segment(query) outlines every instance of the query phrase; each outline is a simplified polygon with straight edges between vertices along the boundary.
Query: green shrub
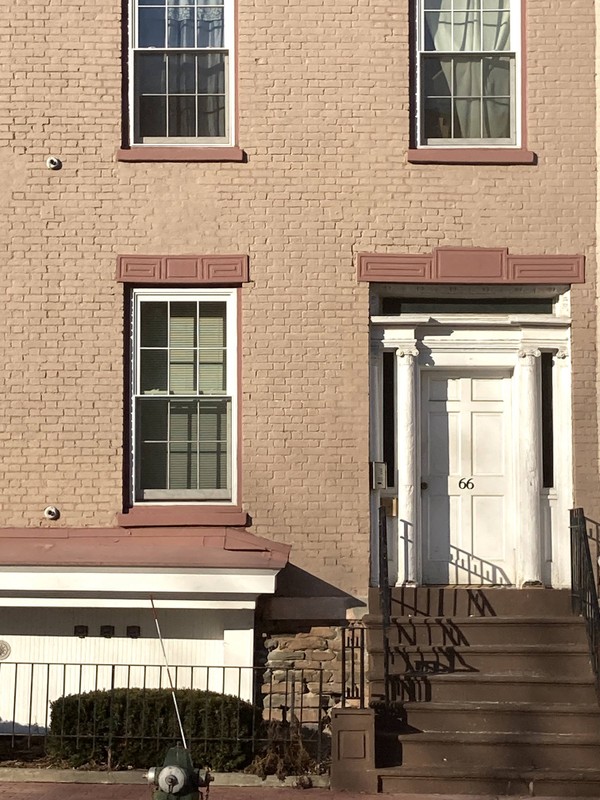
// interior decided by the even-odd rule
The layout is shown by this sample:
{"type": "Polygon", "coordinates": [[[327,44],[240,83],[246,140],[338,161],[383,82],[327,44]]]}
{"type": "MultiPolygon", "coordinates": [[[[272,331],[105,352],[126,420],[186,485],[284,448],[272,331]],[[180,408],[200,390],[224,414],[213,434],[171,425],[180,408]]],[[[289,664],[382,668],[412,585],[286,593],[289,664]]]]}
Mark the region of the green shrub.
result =
{"type": "MultiPolygon", "coordinates": [[[[61,697],[52,703],[48,752],[54,762],[66,762],[72,766],[94,765],[112,768],[145,768],[161,764],[167,749],[180,739],[179,730],[171,692],[163,689],[115,689],[61,697]]],[[[199,690],[177,690],[176,696],[185,734],[194,764],[199,767],[209,766],[218,772],[244,768],[251,760],[253,736],[260,722],[260,712],[252,705],[236,697],[199,690]]]]}

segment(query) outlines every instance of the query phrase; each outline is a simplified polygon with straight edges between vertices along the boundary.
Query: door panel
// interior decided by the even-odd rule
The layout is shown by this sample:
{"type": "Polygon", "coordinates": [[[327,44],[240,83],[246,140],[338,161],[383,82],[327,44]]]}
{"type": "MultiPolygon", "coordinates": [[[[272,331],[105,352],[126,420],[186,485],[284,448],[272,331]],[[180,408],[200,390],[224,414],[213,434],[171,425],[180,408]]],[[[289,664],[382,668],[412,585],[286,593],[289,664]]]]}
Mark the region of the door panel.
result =
{"type": "Polygon", "coordinates": [[[510,374],[491,374],[423,373],[422,378],[422,473],[423,578],[425,583],[511,584],[514,576],[514,544],[508,515],[511,499],[511,460],[507,445],[510,441],[510,374]]]}

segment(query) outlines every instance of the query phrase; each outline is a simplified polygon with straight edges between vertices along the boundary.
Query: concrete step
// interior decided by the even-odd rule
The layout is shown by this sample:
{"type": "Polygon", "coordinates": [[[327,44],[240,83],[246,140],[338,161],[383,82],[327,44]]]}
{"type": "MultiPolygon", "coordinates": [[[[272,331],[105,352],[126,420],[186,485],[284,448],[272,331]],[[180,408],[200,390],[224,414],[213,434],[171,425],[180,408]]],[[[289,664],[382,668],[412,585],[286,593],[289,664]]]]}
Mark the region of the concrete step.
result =
{"type": "MultiPolygon", "coordinates": [[[[505,617],[432,618],[426,617],[407,617],[393,618],[387,632],[388,641],[391,646],[399,645],[456,646],[494,644],[587,644],[587,635],[584,621],[581,617],[569,616],[550,618],[520,617],[509,618],[505,617]]],[[[369,650],[381,649],[383,644],[382,615],[370,615],[363,619],[367,625],[367,642],[369,650]]]]}
{"type": "MultiPolygon", "coordinates": [[[[391,597],[391,616],[396,617],[504,617],[564,617],[572,614],[571,591],[540,588],[489,588],[458,586],[421,586],[419,587],[392,587],[390,591],[391,597]]],[[[369,609],[379,609],[380,605],[379,589],[373,587],[369,593],[369,609]]]]}
{"type": "MultiPolygon", "coordinates": [[[[588,644],[566,645],[506,645],[442,646],[398,646],[390,650],[389,667],[391,675],[416,674],[461,673],[508,674],[522,674],[552,677],[593,677],[588,644]]],[[[371,675],[383,675],[384,653],[370,650],[369,667],[371,675]]]]}
{"type": "MultiPolygon", "coordinates": [[[[555,679],[530,675],[485,675],[476,672],[439,674],[394,676],[390,682],[391,700],[403,702],[409,701],[460,702],[478,702],[485,701],[539,703],[545,704],[562,703],[571,703],[577,705],[588,704],[594,708],[598,707],[594,682],[591,678],[565,677],[555,679]]],[[[375,679],[370,684],[371,696],[375,698],[384,696],[383,679],[375,679]]]]}
{"type": "Polygon", "coordinates": [[[519,770],[508,768],[470,766],[457,769],[446,765],[424,768],[416,767],[393,767],[377,770],[378,791],[405,796],[409,794],[430,794],[445,797],[452,795],[482,795],[495,797],[502,796],[573,798],[600,798],[600,769],[578,770],[559,770],[555,769],[519,770]]]}
{"type": "Polygon", "coordinates": [[[600,708],[587,705],[519,703],[489,701],[485,702],[445,703],[404,703],[404,709],[407,724],[417,730],[447,732],[457,731],[468,732],[496,732],[578,734],[590,734],[600,736],[600,708]]]}
{"type": "Polygon", "coordinates": [[[442,764],[454,766],[475,764],[492,768],[504,767],[523,770],[538,769],[597,769],[600,763],[600,739],[598,735],[580,734],[513,733],[424,732],[399,736],[402,749],[402,763],[411,766],[436,766],[442,764]]]}

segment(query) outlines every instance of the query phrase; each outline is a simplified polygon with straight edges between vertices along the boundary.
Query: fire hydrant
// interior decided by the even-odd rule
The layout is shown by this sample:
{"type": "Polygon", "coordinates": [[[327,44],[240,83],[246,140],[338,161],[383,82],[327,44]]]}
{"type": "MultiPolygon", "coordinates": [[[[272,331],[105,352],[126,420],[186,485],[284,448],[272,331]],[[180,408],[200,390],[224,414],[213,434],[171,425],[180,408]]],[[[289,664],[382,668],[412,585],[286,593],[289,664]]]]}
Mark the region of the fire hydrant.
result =
{"type": "Polygon", "coordinates": [[[208,771],[202,777],[199,770],[194,768],[189,751],[179,746],[168,749],[162,767],[153,767],[149,769],[146,776],[149,784],[159,787],[153,793],[153,800],[169,800],[169,798],[177,798],[177,800],[201,800],[202,796],[200,789],[205,788],[208,796],[208,790],[212,777],[208,771]]]}

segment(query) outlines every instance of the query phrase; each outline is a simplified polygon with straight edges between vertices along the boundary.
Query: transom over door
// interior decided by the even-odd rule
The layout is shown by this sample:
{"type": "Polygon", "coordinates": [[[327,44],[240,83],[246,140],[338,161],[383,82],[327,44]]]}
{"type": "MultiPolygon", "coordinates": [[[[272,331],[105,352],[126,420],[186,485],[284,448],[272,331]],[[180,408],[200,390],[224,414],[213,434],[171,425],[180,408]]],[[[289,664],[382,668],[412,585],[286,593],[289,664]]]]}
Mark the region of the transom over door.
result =
{"type": "Polygon", "coordinates": [[[511,520],[511,376],[506,373],[469,373],[423,371],[422,376],[422,444],[421,481],[423,546],[423,581],[427,584],[445,584],[504,585],[514,583],[514,526],[511,520]]]}

